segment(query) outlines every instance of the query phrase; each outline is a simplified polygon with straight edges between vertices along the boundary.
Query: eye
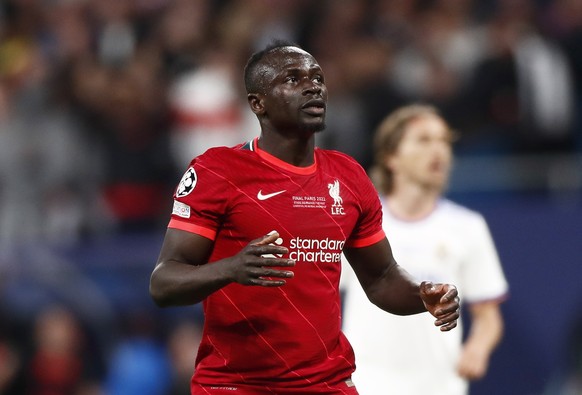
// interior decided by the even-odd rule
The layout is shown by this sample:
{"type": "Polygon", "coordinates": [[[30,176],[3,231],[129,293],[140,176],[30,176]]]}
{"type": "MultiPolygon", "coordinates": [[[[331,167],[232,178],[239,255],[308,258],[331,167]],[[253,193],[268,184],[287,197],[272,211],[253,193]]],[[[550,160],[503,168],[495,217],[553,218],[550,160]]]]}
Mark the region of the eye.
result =
{"type": "Polygon", "coordinates": [[[285,78],[285,82],[288,83],[294,83],[298,81],[297,77],[293,76],[289,76],[285,78]]]}
{"type": "Polygon", "coordinates": [[[322,75],[317,75],[312,79],[316,82],[320,84],[323,84],[324,83],[324,79],[322,75]]]}
{"type": "Polygon", "coordinates": [[[431,141],[431,140],[429,136],[422,134],[424,135],[420,135],[417,139],[418,143],[422,144],[423,145],[429,144],[431,141]]]}

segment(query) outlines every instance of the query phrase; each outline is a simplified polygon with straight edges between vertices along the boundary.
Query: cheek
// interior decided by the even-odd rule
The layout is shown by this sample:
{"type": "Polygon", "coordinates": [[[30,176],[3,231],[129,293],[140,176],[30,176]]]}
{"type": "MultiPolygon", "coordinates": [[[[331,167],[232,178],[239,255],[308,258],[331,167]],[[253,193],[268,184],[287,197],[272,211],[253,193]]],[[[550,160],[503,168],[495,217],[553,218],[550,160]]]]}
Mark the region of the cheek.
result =
{"type": "Polygon", "coordinates": [[[399,156],[399,160],[408,166],[427,162],[431,155],[427,150],[422,148],[422,147],[411,145],[405,148],[407,149],[402,150],[399,156]]]}
{"type": "Polygon", "coordinates": [[[268,112],[272,118],[279,118],[287,116],[287,109],[289,106],[289,99],[282,97],[275,98],[271,98],[268,107],[268,112]]]}
{"type": "Polygon", "coordinates": [[[426,161],[421,157],[414,155],[404,155],[394,159],[390,164],[390,168],[395,172],[402,173],[407,173],[409,174],[419,172],[425,165],[426,161]]]}

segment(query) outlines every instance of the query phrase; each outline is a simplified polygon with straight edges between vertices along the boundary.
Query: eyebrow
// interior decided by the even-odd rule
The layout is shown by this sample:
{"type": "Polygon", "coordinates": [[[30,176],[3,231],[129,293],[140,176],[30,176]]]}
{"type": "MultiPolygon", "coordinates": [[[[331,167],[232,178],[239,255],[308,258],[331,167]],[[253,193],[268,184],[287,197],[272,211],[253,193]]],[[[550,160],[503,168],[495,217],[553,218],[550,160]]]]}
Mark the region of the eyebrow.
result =
{"type": "MultiPolygon", "coordinates": [[[[289,68],[285,68],[284,71],[289,72],[298,72],[303,71],[303,69],[298,67],[293,67],[289,68]]],[[[309,68],[309,72],[316,71],[322,71],[322,68],[318,65],[317,65],[309,68]]]]}

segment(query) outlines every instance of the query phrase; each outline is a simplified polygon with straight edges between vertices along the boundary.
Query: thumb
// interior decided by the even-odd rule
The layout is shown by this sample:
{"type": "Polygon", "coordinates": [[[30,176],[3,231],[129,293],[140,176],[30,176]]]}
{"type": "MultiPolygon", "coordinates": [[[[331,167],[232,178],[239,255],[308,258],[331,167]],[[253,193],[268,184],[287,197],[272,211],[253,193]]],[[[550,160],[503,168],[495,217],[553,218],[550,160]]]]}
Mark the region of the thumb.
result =
{"type": "Polygon", "coordinates": [[[435,285],[429,281],[423,281],[420,286],[420,292],[421,298],[425,301],[430,304],[435,304],[439,302],[440,296],[435,285]]]}
{"type": "Polygon", "coordinates": [[[436,290],[435,286],[434,285],[431,281],[423,281],[420,285],[420,289],[421,293],[430,294],[430,293],[434,293],[436,290]]]}

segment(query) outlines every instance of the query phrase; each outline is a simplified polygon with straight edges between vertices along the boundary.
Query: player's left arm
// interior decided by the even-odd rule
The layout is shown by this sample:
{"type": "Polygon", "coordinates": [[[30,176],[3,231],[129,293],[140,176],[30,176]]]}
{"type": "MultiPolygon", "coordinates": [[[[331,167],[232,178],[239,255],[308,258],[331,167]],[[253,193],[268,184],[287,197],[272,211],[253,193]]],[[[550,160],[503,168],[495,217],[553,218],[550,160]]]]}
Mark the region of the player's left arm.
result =
{"type": "Polygon", "coordinates": [[[458,366],[459,375],[470,380],[476,380],[482,378],[486,373],[488,368],[490,357],[492,353],[499,343],[503,335],[503,319],[498,301],[490,301],[470,305],[469,310],[471,318],[471,328],[463,347],[458,366]]]}
{"type": "Polygon", "coordinates": [[[382,309],[391,313],[399,315],[409,315],[428,311],[436,318],[435,325],[439,326],[442,331],[447,331],[456,327],[459,314],[459,300],[456,287],[449,284],[433,284],[429,282],[419,283],[395,261],[388,239],[384,239],[367,247],[345,248],[344,253],[370,301],[382,309]]]}

